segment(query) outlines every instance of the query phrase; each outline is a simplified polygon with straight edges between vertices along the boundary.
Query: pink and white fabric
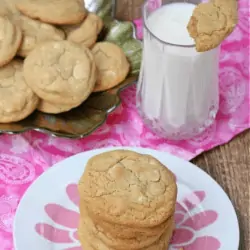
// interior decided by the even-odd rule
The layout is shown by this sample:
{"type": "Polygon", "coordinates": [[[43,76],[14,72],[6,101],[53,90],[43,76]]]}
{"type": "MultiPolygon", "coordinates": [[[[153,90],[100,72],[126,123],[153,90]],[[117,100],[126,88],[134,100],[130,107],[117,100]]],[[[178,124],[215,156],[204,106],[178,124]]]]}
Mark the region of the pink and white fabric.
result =
{"type": "MultiPolygon", "coordinates": [[[[135,85],[128,88],[122,92],[122,103],[108,118],[105,124],[94,133],[87,138],[76,140],[72,140],[53,137],[33,131],[18,135],[2,135],[0,138],[0,242],[1,250],[13,250],[12,233],[12,224],[17,205],[25,191],[34,180],[48,168],[57,162],[71,155],[90,149],[111,146],[119,146],[123,145],[130,146],[146,147],[169,152],[182,158],[189,160],[200,154],[217,146],[228,142],[235,136],[250,127],[250,122],[249,118],[250,112],[249,73],[249,59],[250,55],[249,40],[250,35],[249,30],[249,0],[239,0],[239,23],[237,27],[227,40],[223,43],[222,48],[220,62],[220,93],[221,97],[220,110],[215,123],[211,128],[201,135],[188,141],[172,142],[168,141],[157,136],[146,128],[143,123],[137,112],[135,104],[135,85]]],[[[137,26],[138,36],[140,36],[142,28],[140,20],[135,21],[137,26]]],[[[186,249],[194,250],[192,247],[186,249]]]]}

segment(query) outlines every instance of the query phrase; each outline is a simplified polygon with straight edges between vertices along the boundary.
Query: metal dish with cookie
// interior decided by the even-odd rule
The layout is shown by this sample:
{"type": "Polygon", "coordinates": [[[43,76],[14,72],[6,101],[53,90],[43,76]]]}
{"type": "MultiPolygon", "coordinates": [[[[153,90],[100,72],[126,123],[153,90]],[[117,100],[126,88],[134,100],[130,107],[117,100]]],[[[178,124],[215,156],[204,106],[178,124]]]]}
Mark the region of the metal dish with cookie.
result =
{"type": "MultiPolygon", "coordinates": [[[[63,62],[62,58],[56,59],[52,59],[61,55],[53,52],[37,40],[39,43],[29,54],[24,61],[24,76],[27,84],[40,99],[36,111],[23,120],[6,123],[0,123],[0,133],[11,134],[21,133],[30,130],[34,130],[50,134],[56,136],[70,138],[82,138],[89,135],[104,123],[109,113],[113,111],[121,102],[119,94],[121,90],[133,83],[137,80],[140,68],[142,52],[142,45],[140,41],[135,38],[135,30],[132,22],[123,22],[116,20],[112,16],[112,0],[85,0],[83,9],[87,11],[86,16],[79,12],[82,18],[79,18],[78,23],[70,20],[70,12],[67,20],[61,19],[60,21],[47,19],[46,12],[37,13],[33,19],[41,20],[29,23],[45,22],[44,28],[50,27],[56,24],[59,31],[65,33],[65,40],[55,39],[48,41],[51,45],[66,47],[73,42],[78,46],[81,54],[87,47],[93,54],[97,70],[96,77],[97,77],[96,84],[92,89],[92,94],[87,98],[78,96],[79,93],[72,93],[72,102],[69,97],[59,86],[54,87],[52,79],[60,76],[55,71],[46,73],[47,77],[46,81],[38,77],[42,72],[39,65],[39,61],[43,53],[42,51],[46,49],[51,60],[55,60],[56,64],[53,68],[60,70],[63,62]],[[101,56],[94,56],[100,47],[104,52],[108,52],[109,60],[105,61],[105,57],[101,56]],[[116,49],[120,53],[119,58],[115,58],[110,51],[110,47],[116,49]],[[102,67],[103,63],[110,64],[111,72],[102,67]],[[92,24],[94,28],[87,34],[82,34],[82,30],[88,30],[92,24]],[[50,87],[53,91],[49,94],[46,92],[50,87]],[[62,93],[66,97],[59,98],[62,93]],[[110,78],[108,74],[115,74],[110,78]],[[112,79],[107,83],[106,79],[112,79]],[[33,68],[30,72],[28,68],[33,68]]],[[[30,11],[30,0],[20,0],[17,7],[15,20],[18,20],[18,15],[27,15],[27,10],[29,15],[26,19],[31,18],[30,11]]],[[[76,55],[72,60],[72,64],[76,65],[84,61],[76,55]]],[[[69,68],[67,73],[71,74],[73,69],[69,68]]],[[[86,73],[85,77],[92,75],[86,73]]],[[[79,0],[72,0],[78,3],[79,0]]],[[[31,34],[36,38],[36,34],[31,34]]],[[[83,90],[83,86],[78,87],[83,90]]],[[[77,83],[73,80],[72,84],[77,83]]],[[[53,8],[49,11],[53,12],[53,8]]]]}

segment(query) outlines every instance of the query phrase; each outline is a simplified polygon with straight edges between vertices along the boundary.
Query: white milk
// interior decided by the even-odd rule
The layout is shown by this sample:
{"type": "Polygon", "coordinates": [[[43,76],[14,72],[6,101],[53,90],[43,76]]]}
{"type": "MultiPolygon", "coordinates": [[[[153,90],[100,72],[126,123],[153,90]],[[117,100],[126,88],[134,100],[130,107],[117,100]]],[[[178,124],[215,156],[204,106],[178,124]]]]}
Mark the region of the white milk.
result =
{"type": "Polygon", "coordinates": [[[196,6],[194,4],[186,3],[171,3],[173,4],[168,4],[160,8],[156,11],[151,14],[147,20],[147,26],[153,34],[163,41],[174,44],[183,45],[194,45],[194,40],[190,37],[187,29],[187,25],[194,10],[196,6]]]}
{"type": "Polygon", "coordinates": [[[213,123],[218,107],[218,48],[204,53],[198,53],[195,49],[193,40],[189,35],[187,29],[187,25],[194,9],[195,5],[187,3],[171,3],[162,7],[145,17],[145,25],[148,29],[144,28],[144,47],[142,68],[138,85],[137,96],[137,102],[138,108],[146,123],[150,125],[156,132],[160,132],[164,136],[173,139],[182,139],[190,137],[201,132],[213,123]],[[189,47],[180,47],[184,45],[189,47]]]}

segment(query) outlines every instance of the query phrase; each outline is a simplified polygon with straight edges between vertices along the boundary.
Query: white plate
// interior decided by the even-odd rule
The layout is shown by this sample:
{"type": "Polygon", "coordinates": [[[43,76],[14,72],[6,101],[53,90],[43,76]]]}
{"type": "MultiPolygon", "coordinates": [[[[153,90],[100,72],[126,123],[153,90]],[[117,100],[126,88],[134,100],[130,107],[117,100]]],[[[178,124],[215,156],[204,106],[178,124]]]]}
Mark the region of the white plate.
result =
{"type": "MultiPolygon", "coordinates": [[[[77,203],[79,198],[77,192],[76,185],[85,168],[85,165],[89,158],[99,153],[119,148],[109,148],[90,151],[79,154],[69,158],[55,165],[38,178],[30,187],[23,197],[17,210],[14,223],[14,242],[16,250],[81,250],[77,237],[76,229],[78,225],[78,210],[77,203]]],[[[179,249],[184,246],[184,250],[237,250],[239,246],[239,228],[236,214],[230,200],[218,184],[204,172],[194,165],[188,162],[165,153],[143,148],[122,148],[133,150],[140,153],[149,154],[157,158],[171,170],[174,172],[177,178],[178,190],[178,201],[176,215],[177,229],[173,238],[173,243],[169,249],[179,249]]]]}

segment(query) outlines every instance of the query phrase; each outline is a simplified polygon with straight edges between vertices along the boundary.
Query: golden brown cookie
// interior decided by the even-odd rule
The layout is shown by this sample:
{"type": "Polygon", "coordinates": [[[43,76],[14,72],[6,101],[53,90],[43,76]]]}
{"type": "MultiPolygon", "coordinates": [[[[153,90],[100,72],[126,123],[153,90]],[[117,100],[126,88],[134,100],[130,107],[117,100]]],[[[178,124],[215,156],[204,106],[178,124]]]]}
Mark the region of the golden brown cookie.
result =
{"type": "MultiPolygon", "coordinates": [[[[120,238],[116,235],[113,234],[109,231],[102,227],[101,220],[97,219],[95,221],[95,218],[90,216],[91,214],[86,209],[86,207],[84,203],[82,203],[80,208],[82,220],[84,220],[85,223],[87,228],[107,246],[113,248],[117,250],[128,250],[126,249],[134,250],[144,248],[149,246],[158,240],[165,231],[172,225],[174,218],[173,216],[167,220],[166,226],[165,226],[164,230],[158,231],[158,234],[151,236],[148,235],[143,233],[143,228],[141,228],[141,235],[135,234],[130,236],[132,237],[128,238],[120,238]]],[[[131,231],[132,233],[133,229],[131,226],[131,231]]]]}
{"type": "Polygon", "coordinates": [[[94,89],[94,92],[103,91],[114,87],[123,81],[126,77],[129,71],[130,67],[129,63],[122,49],[116,45],[112,43],[108,42],[99,42],[93,47],[92,52],[93,52],[98,71],[97,82],[94,89]]]}
{"type": "Polygon", "coordinates": [[[37,19],[47,23],[62,25],[67,24],[75,24],[79,23],[84,19],[87,14],[87,10],[85,9],[83,0],[59,0],[61,1],[55,0],[20,0],[16,2],[17,9],[25,15],[33,19],[37,19]]]}
{"type": "Polygon", "coordinates": [[[14,58],[20,46],[22,39],[22,34],[20,28],[13,24],[7,16],[0,16],[0,67],[7,64],[8,63],[14,58]]]}
{"type": "Polygon", "coordinates": [[[0,0],[0,15],[3,16],[8,16],[11,20],[12,15],[16,15],[20,13],[19,12],[16,8],[15,3],[17,0],[0,0]]]}
{"type": "Polygon", "coordinates": [[[66,112],[80,105],[81,103],[78,105],[66,105],[50,103],[43,100],[41,100],[38,105],[37,110],[41,111],[41,112],[53,114],[57,114],[61,113],[66,112]]]}
{"type": "Polygon", "coordinates": [[[22,61],[17,60],[13,60],[12,62],[5,66],[0,69],[0,123],[6,123],[19,121],[25,118],[31,114],[36,108],[39,100],[32,90],[26,84],[24,79],[22,69],[23,65],[22,61]]]}
{"type": "Polygon", "coordinates": [[[168,229],[164,232],[158,241],[154,243],[150,246],[144,249],[147,250],[164,250],[169,249],[170,242],[172,238],[175,228],[175,222],[173,218],[172,223],[168,229]]]}
{"type": "Polygon", "coordinates": [[[6,16],[10,15],[10,11],[8,7],[7,2],[5,0],[1,0],[0,3],[0,16],[6,16]]]}
{"type": "Polygon", "coordinates": [[[88,15],[81,24],[77,25],[69,26],[64,26],[63,28],[67,35],[67,40],[71,41],[86,47],[90,48],[96,43],[98,36],[101,31],[103,26],[103,22],[102,19],[93,13],[89,13],[88,15]]]}
{"type": "MultiPolygon", "coordinates": [[[[87,231],[85,227],[84,229],[85,224],[84,224],[81,219],[79,224],[78,231],[78,237],[80,242],[82,246],[85,250],[98,250],[94,248],[89,241],[90,240],[91,240],[90,234],[88,233],[88,229],[87,231]]],[[[96,238],[96,241],[99,242],[99,240],[100,239],[96,238]]],[[[104,250],[106,250],[105,246],[103,249],[104,250]]]]}
{"type": "Polygon", "coordinates": [[[38,45],[26,58],[24,64],[24,76],[27,83],[40,98],[51,103],[63,105],[78,105],[87,99],[93,89],[96,79],[96,68],[92,54],[89,49],[81,47],[74,43],[67,41],[51,41],[38,45]]]}
{"type": "Polygon", "coordinates": [[[88,161],[85,171],[80,180],[78,188],[81,200],[85,202],[87,209],[94,215],[107,222],[119,224],[134,227],[154,227],[164,222],[174,214],[177,192],[177,188],[174,175],[162,164],[156,159],[151,156],[138,153],[126,150],[117,150],[100,154],[95,156],[88,161]]]}
{"type": "Polygon", "coordinates": [[[23,35],[23,40],[20,48],[19,49],[17,54],[22,57],[26,57],[38,44],[47,41],[60,41],[65,39],[65,33],[61,30],[57,28],[52,25],[40,22],[41,21],[31,19],[31,18],[21,15],[20,15],[15,18],[15,23],[21,28],[23,35]]]}
{"type": "MultiPolygon", "coordinates": [[[[80,241],[84,249],[88,250],[118,250],[118,248],[114,248],[105,244],[98,236],[92,226],[88,224],[88,219],[90,218],[86,217],[88,218],[81,218],[79,227],[78,232],[78,236],[79,234],[80,241]]],[[[173,219],[169,226],[168,230],[164,231],[164,233],[152,244],[148,246],[142,248],[140,249],[147,250],[164,250],[168,249],[169,244],[172,237],[175,226],[174,220],[173,219]]],[[[128,249],[130,250],[132,248],[125,248],[123,249],[128,249]]]]}
{"type": "Polygon", "coordinates": [[[150,237],[154,237],[160,235],[165,231],[169,224],[169,219],[158,225],[153,227],[147,227],[149,228],[143,227],[144,228],[138,227],[134,227],[116,224],[107,222],[102,220],[97,216],[93,216],[89,210],[89,214],[92,216],[92,220],[97,223],[102,227],[104,231],[109,232],[109,234],[113,237],[117,237],[123,239],[139,238],[150,237]]]}
{"type": "Polygon", "coordinates": [[[201,3],[196,7],[190,20],[187,28],[191,37],[194,38],[196,45],[196,50],[199,52],[207,51],[215,48],[219,46],[223,41],[234,29],[237,23],[237,4],[236,0],[214,0],[208,3],[201,3]]]}
{"type": "Polygon", "coordinates": [[[226,16],[227,20],[227,35],[231,34],[238,22],[238,1],[236,0],[211,0],[212,3],[226,16]]]}

